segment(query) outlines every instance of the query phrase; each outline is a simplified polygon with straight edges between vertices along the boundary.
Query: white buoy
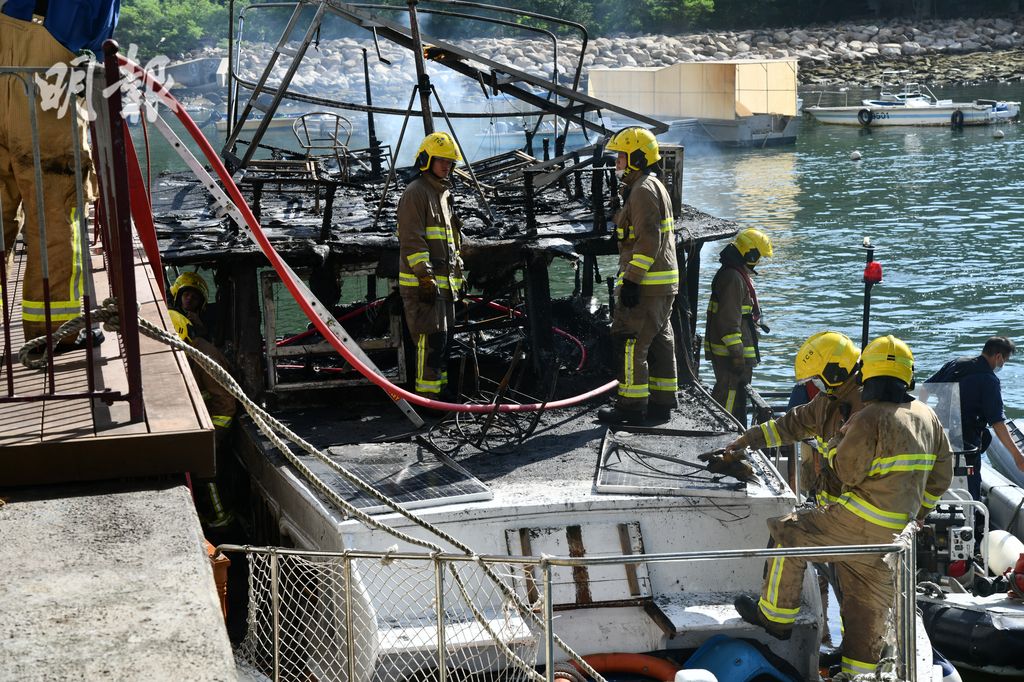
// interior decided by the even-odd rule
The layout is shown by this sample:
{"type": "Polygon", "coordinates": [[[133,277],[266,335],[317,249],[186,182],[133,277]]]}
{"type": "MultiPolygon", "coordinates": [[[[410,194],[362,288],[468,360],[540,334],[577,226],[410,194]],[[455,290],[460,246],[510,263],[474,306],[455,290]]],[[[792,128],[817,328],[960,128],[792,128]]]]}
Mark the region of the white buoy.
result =
{"type": "Polygon", "coordinates": [[[1024,544],[1019,539],[1007,532],[1000,530],[989,530],[981,541],[981,554],[988,559],[989,569],[993,575],[1000,575],[1008,569],[1014,566],[1020,555],[1024,553],[1024,544]]]}
{"type": "Polygon", "coordinates": [[[993,133],[993,137],[996,139],[1001,139],[1005,137],[1005,133],[1000,129],[996,129],[993,133]]]}
{"type": "Polygon", "coordinates": [[[850,153],[850,160],[854,161],[858,161],[861,160],[862,156],[860,152],[856,150],[850,153]]]}

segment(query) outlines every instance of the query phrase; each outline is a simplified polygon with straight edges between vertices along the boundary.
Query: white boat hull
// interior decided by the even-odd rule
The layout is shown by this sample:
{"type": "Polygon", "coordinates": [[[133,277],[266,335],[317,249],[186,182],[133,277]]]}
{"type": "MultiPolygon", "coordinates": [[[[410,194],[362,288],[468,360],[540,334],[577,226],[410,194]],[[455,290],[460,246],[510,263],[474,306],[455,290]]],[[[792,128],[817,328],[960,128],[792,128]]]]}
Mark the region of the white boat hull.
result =
{"type": "Polygon", "coordinates": [[[992,124],[1016,118],[1019,112],[1019,102],[1000,102],[995,105],[968,103],[954,103],[950,105],[923,106],[919,107],[887,106],[874,106],[868,105],[829,107],[808,107],[804,110],[821,123],[843,125],[868,127],[885,126],[950,126],[953,122],[954,116],[963,115],[962,125],[969,126],[992,124]]]}

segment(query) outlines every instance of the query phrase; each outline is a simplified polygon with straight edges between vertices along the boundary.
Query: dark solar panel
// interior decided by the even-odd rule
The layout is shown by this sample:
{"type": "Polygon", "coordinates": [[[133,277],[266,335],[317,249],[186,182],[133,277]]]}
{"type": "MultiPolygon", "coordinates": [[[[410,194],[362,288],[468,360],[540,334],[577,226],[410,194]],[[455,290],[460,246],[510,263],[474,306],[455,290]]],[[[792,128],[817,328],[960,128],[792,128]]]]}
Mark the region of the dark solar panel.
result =
{"type": "MultiPolygon", "coordinates": [[[[434,507],[457,502],[489,500],[494,496],[485,485],[452,460],[413,443],[381,443],[328,447],[330,459],[362,479],[384,495],[408,509],[434,507]]],[[[381,501],[359,490],[323,461],[305,457],[303,462],[332,489],[348,502],[370,514],[390,511],[381,501]]]]}
{"type": "Polygon", "coordinates": [[[746,485],[731,477],[724,477],[707,471],[703,462],[698,460],[698,455],[721,447],[734,438],[734,434],[697,433],[680,431],[673,434],[670,429],[626,430],[608,430],[603,441],[595,481],[598,492],[661,495],[728,497],[745,497],[746,485]]]}

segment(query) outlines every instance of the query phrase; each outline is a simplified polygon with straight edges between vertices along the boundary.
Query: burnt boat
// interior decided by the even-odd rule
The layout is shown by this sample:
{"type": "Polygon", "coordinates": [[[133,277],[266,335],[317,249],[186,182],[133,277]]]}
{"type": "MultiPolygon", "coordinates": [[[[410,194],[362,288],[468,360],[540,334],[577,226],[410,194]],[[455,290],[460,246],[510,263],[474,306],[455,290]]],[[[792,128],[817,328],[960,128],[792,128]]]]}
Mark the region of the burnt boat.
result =
{"type": "MultiPolygon", "coordinates": [[[[456,197],[470,294],[458,310],[449,376],[466,408],[427,422],[401,400],[411,346],[396,293],[398,245],[393,226],[404,175],[397,165],[406,125],[393,150],[375,139],[370,87],[360,110],[368,112],[369,148],[272,148],[265,159],[262,123],[246,141],[239,137],[255,108],[268,123],[284,98],[311,99],[287,88],[324,15],[340,17],[414,53],[418,80],[404,116],[420,115],[431,130],[435,100],[449,128],[461,112],[447,112],[431,83],[425,60],[463,74],[487,91],[517,97],[544,114],[607,137],[598,111],[609,110],[661,133],[665,124],[588,97],[567,85],[488,60],[444,40],[420,35],[413,2],[407,27],[355,5],[320,0],[299,4],[260,82],[232,83],[249,97],[228,107],[235,125],[223,150],[224,163],[241,188],[241,199],[223,200],[206,175],[165,174],[158,179],[154,211],[161,256],[172,272],[188,269],[207,273],[218,293],[205,313],[216,344],[232,361],[249,415],[235,432],[232,457],[222,457],[218,477],[253,540],[269,548],[244,547],[250,570],[248,629],[237,654],[255,677],[381,680],[486,676],[507,679],[547,679],[651,670],[648,659],[594,659],[594,653],[661,654],[681,675],[709,673],[724,679],[811,679],[817,675],[821,620],[819,592],[811,573],[804,578],[804,609],[789,641],[778,642],[739,619],[732,599],[759,589],[763,557],[781,550],[750,550],[764,542],[763,518],[792,511],[797,499],[774,463],[758,451],[749,454],[750,472],[740,478],[709,472],[697,457],[730,442],[740,428],[698,381],[697,306],[701,247],[735,233],[735,225],[682,203],[683,149],[664,145],[662,174],[672,198],[681,287],[673,312],[681,407],[664,426],[608,429],[593,418],[612,373],[609,327],[616,246],[608,221],[618,202],[615,175],[600,143],[567,153],[556,138],[554,156],[536,157],[527,148],[474,162],[459,173],[456,197]],[[280,83],[269,78],[282,54],[293,59],[280,83]],[[312,6],[316,11],[300,40],[291,37],[312,6]],[[300,445],[293,453],[281,435],[300,445]]],[[[932,680],[931,650],[915,622],[906,584],[897,633],[899,679],[932,680]]],[[[862,549],[898,553],[901,580],[914,580],[906,544],[862,549]]]]}

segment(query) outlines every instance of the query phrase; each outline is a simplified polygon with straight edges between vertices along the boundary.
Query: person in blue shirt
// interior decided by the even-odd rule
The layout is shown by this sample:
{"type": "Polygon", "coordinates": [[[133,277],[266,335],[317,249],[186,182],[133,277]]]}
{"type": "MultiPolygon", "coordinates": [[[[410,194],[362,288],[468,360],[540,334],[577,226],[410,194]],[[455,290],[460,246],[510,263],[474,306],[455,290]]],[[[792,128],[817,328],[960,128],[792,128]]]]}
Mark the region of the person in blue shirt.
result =
{"type": "Polygon", "coordinates": [[[0,3],[0,13],[24,22],[33,22],[33,14],[52,37],[74,55],[83,50],[89,50],[95,54],[98,60],[102,61],[102,43],[111,37],[119,18],[120,0],[8,0],[0,3]]]}
{"type": "Polygon", "coordinates": [[[958,358],[948,362],[926,381],[922,391],[922,399],[928,395],[927,384],[956,382],[959,386],[964,448],[968,450],[977,449],[977,453],[967,456],[967,464],[973,468],[968,476],[968,489],[974,499],[980,500],[981,487],[980,456],[988,447],[991,441],[989,426],[1014,459],[1019,469],[1024,470],[1024,457],[1006,428],[1000,381],[996,375],[1015,352],[1015,344],[1006,337],[994,336],[987,340],[980,356],[958,358]]]}

